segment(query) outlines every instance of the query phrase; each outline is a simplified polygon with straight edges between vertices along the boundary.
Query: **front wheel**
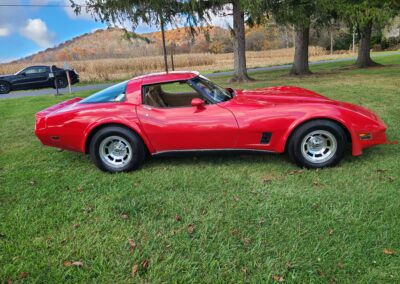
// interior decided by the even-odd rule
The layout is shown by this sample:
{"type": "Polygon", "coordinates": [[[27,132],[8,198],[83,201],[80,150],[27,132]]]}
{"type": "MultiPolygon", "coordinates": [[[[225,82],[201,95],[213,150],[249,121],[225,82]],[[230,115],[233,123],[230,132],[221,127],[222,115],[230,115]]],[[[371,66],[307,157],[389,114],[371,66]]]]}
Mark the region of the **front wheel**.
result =
{"type": "Polygon", "coordinates": [[[128,172],[137,169],[144,163],[145,155],[145,147],[141,139],[133,132],[125,128],[117,126],[102,128],[94,135],[91,141],[89,150],[92,161],[96,164],[97,167],[104,171],[113,173],[118,172],[128,172]]]}
{"type": "Polygon", "coordinates": [[[289,158],[295,162],[298,166],[309,168],[320,168],[334,166],[340,162],[344,156],[346,145],[346,137],[344,131],[341,126],[331,121],[325,120],[315,120],[304,124],[295,130],[288,143],[288,152],[289,158]]]}
{"type": "Polygon", "coordinates": [[[10,92],[11,91],[11,87],[9,83],[4,81],[0,81],[0,94],[6,94],[10,92]]]}

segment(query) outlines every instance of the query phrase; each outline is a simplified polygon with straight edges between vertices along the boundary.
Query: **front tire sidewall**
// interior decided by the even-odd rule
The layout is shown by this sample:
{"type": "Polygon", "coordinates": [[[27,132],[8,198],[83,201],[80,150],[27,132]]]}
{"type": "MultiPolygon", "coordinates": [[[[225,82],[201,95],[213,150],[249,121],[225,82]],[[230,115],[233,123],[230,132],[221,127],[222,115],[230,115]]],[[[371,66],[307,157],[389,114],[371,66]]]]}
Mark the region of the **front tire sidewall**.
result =
{"type": "Polygon", "coordinates": [[[301,167],[309,168],[313,169],[318,168],[331,167],[336,165],[343,159],[345,151],[346,145],[346,139],[345,134],[343,130],[340,126],[333,122],[322,120],[317,120],[305,124],[298,128],[293,134],[290,140],[288,152],[289,156],[295,163],[301,167]],[[312,132],[318,130],[324,130],[330,132],[335,138],[337,143],[337,147],[336,151],[332,157],[328,160],[322,163],[314,163],[310,161],[303,157],[301,149],[303,140],[305,136],[312,132]]]}
{"type": "Polygon", "coordinates": [[[145,151],[143,143],[139,137],[131,131],[127,129],[120,127],[108,127],[98,131],[93,137],[90,144],[90,157],[97,167],[106,172],[114,173],[119,172],[128,172],[134,170],[138,168],[143,164],[145,156],[145,151]],[[125,139],[130,144],[132,151],[132,158],[127,164],[122,167],[115,168],[110,166],[104,162],[101,158],[100,153],[100,145],[103,140],[111,136],[119,136],[125,139]]]}

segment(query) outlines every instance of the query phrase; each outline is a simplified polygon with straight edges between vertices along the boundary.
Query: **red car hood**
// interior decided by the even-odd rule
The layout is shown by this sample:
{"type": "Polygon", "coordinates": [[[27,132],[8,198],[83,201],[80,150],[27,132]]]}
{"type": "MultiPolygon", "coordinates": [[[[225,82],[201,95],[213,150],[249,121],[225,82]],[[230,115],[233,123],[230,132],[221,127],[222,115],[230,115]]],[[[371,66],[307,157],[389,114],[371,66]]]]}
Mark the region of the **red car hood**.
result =
{"type": "Polygon", "coordinates": [[[316,103],[317,104],[326,104],[333,105],[347,109],[361,114],[374,120],[382,121],[377,115],[368,109],[357,105],[330,99],[310,90],[292,86],[278,86],[276,87],[261,88],[252,90],[237,90],[236,95],[232,101],[236,104],[245,104],[253,106],[260,106],[283,105],[288,104],[292,105],[316,103]]]}
{"type": "Polygon", "coordinates": [[[266,102],[275,104],[296,103],[310,103],[327,102],[334,103],[335,101],[327,98],[319,94],[309,90],[297,87],[287,86],[279,86],[277,87],[261,88],[253,90],[240,90],[236,91],[236,98],[237,103],[254,103],[258,102],[263,104],[266,102]]]}

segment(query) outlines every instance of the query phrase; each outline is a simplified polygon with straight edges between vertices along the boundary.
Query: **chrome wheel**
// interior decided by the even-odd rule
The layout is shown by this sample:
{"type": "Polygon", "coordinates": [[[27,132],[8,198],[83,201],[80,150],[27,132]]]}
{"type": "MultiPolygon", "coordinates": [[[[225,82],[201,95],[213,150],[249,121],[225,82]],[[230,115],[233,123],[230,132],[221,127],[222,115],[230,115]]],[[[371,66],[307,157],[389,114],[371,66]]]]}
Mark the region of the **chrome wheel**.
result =
{"type": "Polygon", "coordinates": [[[125,139],[119,136],[109,136],[104,139],[100,144],[99,151],[100,157],[103,162],[109,166],[113,168],[122,168],[132,160],[133,153],[132,152],[132,148],[129,142],[125,139]]]}
{"type": "Polygon", "coordinates": [[[331,159],[335,154],[337,150],[337,140],[333,134],[327,131],[323,130],[317,130],[309,133],[304,137],[301,143],[301,152],[303,157],[307,160],[313,163],[323,163],[331,159]]]}

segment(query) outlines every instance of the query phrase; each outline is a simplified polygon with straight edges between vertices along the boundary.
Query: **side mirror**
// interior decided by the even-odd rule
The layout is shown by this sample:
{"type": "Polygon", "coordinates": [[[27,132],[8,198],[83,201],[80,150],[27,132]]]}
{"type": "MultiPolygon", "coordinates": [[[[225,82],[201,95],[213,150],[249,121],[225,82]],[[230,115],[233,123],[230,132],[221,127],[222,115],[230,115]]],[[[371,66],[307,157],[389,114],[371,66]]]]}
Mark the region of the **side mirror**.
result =
{"type": "Polygon", "coordinates": [[[26,72],[21,72],[20,75],[25,76],[26,76],[26,72]]]}
{"type": "Polygon", "coordinates": [[[231,88],[226,88],[227,91],[232,94],[233,92],[234,94],[234,90],[231,88]]]}
{"type": "Polygon", "coordinates": [[[194,107],[200,108],[204,106],[204,101],[202,99],[198,98],[194,98],[193,100],[192,98],[191,105],[194,107]]]}

